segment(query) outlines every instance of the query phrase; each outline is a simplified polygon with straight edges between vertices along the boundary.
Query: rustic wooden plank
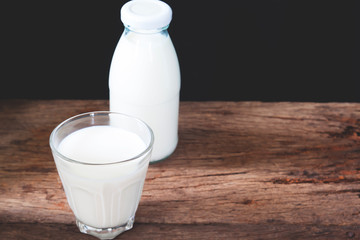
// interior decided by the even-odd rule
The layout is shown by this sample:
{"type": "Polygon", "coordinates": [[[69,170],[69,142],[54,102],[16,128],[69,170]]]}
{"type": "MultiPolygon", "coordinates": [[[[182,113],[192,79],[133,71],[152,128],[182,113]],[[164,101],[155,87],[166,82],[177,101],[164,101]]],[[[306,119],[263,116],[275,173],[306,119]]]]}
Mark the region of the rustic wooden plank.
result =
{"type": "Polygon", "coordinates": [[[50,101],[2,100],[0,104],[0,215],[0,221],[6,221],[59,222],[64,223],[73,221],[72,214],[66,200],[52,157],[48,142],[51,131],[58,124],[65,119],[82,112],[86,112],[96,110],[107,110],[107,101],[78,101],[64,100],[50,101]]]}
{"type": "MultiPolygon", "coordinates": [[[[207,225],[197,224],[188,225],[180,224],[152,224],[136,223],[133,229],[122,234],[115,239],[130,239],[134,240],[151,239],[177,240],[188,239],[255,239],[323,239],[358,239],[360,234],[359,226],[334,226],[310,225],[306,226],[282,223],[271,224],[265,223],[261,225],[257,224],[242,224],[238,225],[226,224],[211,224],[207,225]]],[[[73,239],[81,240],[90,239],[96,239],[87,235],[80,233],[75,225],[71,224],[33,223],[8,223],[0,224],[0,231],[2,239],[29,239],[46,240],[50,239],[54,240],[73,239]]]]}
{"type": "MultiPolygon", "coordinates": [[[[179,145],[174,154],[167,160],[150,166],[136,219],[140,227],[127,233],[133,240],[135,235],[157,237],[173,230],[181,238],[203,237],[234,238],[245,237],[249,239],[274,238],[293,239],[302,237],[335,239],[360,235],[357,227],[360,223],[360,103],[298,103],[226,102],[181,102],[179,132],[179,145]]],[[[73,228],[74,219],[66,201],[52,158],[48,143],[49,134],[59,122],[75,114],[95,110],[107,110],[109,102],[102,100],[56,100],[46,101],[0,100],[0,224],[0,233],[12,234],[15,225],[25,230],[31,226],[40,229],[44,228],[54,231],[54,224],[60,224],[63,229],[73,228]]]]}
{"type": "Polygon", "coordinates": [[[150,170],[142,204],[147,206],[140,209],[138,216],[141,221],[147,221],[141,216],[152,216],[159,222],[194,222],[253,223],[275,219],[291,223],[308,224],[319,222],[329,224],[359,224],[359,197],[360,111],[358,104],[268,103],[189,103],[189,107],[183,106],[180,124],[180,144],[170,163],[166,162],[156,165],[150,170]],[[170,186],[166,194],[161,193],[165,186],[170,186]],[[158,211],[159,207],[165,211],[158,211]]]}

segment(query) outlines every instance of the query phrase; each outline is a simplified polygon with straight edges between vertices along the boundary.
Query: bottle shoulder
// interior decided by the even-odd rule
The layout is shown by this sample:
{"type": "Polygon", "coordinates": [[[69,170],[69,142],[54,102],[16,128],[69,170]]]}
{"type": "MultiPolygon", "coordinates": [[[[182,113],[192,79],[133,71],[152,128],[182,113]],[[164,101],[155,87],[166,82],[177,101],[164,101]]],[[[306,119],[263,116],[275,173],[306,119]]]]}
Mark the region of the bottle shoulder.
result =
{"type": "Polygon", "coordinates": [[[120,40],[116,48],[111,62],[110,71],[110,80],[123,81],[130,78],[134,84],[139,84],[139,82],[148,81],[145,79],[150,79],[154,83],[165,84],[171,79],[175,79],[172,81],[180,81],[180,68],[176,52],[169,36],[163,37],[162,41],[152,41],[138,42],[123,36],[120,40]]]}
{"type": "Polygon", "coordinates": [[[179,93],[181,83],[180,68],[176,52],[169,35],[166,36],[157,34],[154,34],[158,36],[143,35],[139,36],[135,35],[132,37],[122,35],[114,53],[110,68],[109,81],[110,92],[119,96],[122,96],[127,99],[140,99],[145,98],[152,102],[161,102],[174,96],[179,93]]]}

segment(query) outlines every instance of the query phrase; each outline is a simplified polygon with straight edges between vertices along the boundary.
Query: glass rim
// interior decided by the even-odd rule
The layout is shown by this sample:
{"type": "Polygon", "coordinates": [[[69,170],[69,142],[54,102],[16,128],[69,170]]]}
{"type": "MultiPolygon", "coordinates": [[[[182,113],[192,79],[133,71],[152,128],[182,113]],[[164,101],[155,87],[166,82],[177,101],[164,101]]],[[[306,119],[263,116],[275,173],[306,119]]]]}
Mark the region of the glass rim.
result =
{"type": "MultiPolygon", "coordinates": [[[[154,135],[152,130],[148,124],[142,120],[136,117],[122,113],[109,111],[94,111],[90,112],[87,112],[75,115],[63,121],[56,126],[51,133],[49,139],[49,144],[51,149],[54,154],[59,156],[62,159],[74,163],[82,165],[89,165],[100,166],[120,164],[136,160],[144,156],[152,149],[154,142],[154,135]],[[75,120],[87,117],[94,117],[97,115],[107,115],[109,116],[112,115],[122,116],[133,119],[139,122],[145,126],[149,130],[150,136],[150,141],[147,145],[146,149],[141,152],[133,157],[113,162],[103,163],[91,163],[79,161],[68,157],[62,154],[53,143],[54,142],[54,138],[59,129],[63,127],[69,123],[75,120]]],[[[93,125],[96,126],[98,125],[93,125]]]]}

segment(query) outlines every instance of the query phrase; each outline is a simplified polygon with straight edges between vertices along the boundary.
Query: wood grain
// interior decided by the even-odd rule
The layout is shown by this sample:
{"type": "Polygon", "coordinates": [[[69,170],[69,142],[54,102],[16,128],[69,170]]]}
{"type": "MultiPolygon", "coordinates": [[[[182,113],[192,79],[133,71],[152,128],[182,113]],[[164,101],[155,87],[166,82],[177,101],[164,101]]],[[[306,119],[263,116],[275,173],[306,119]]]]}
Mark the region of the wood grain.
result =
{"type": "MultiPolygon", "coordinates": [[[[357,227],[337,226],[306,225],[288,224],[284,223],[280,224],[271,224],[267,223],[263,224],[210,224],[206,225],[200,224],[193,224],[189,225],[181,224],[153,224],[135,223],[134,228],[120,235],[115,239],[130,239],[134,240],[151,239],[177,240],[188,239],[259,239],[352,239],[350,238],[359,239],[355,232],[357,227]]],[[[80,233],[76,226],[72,224],[34,223],[10,223],[0,224],[1,234],[2,239],[29,239],[46,240],[50,239],[54,240],[73,239],[79,240],[94,239],[93,237],[80,233]]]]}
{"type": "MultiPolygon", "coordinates": [[[[118,238],[141,239],[332,239],[360,238],[360,103],[292,103],[286,102],[274,103],[252,102],[182,102],[180,108],[179,131],[179,144],[174,154],[164,161],[150,166],[137,215],[135,228],[118,238]]],[[[103,100],[54,100],[48,101],[0,100],[0,233],[10,239],[88,239],[92,237],[78,233],[58,177],[48,144],[49,135],[54,127],[67,118],[76,114],[96,110],[108,110],[108,102],[103,100]],[[40,232],[46,232],[48,237],[41,238],[40,232]]]]}

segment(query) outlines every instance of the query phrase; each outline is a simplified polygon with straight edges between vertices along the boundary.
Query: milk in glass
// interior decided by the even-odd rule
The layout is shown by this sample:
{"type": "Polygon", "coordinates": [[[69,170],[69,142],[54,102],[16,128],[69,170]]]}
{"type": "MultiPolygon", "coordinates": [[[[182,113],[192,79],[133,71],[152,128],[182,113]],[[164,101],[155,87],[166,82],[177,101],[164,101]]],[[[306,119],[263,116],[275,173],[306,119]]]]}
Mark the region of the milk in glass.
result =
{"type": "Polygon", "coordinates": [[[106,228],[120,226],[127,223],[130,219],[134,217],[140,199],[148,165],[144,159],[140,159],[119,164],[110,164],[126,159],[130,159],[140,154],[146,149],[146,145],[140,137],[133,133],[123,129],[111,126],[91,126],[75,131],[64,138],[60,143],[57,151],[67,158],[76,160],[76,162],[68,161],[64,161],[56,155],[54,155],[57,168],[63,184],[69,204],[77,219],[81,222],[89,226],[97,228],[106,228]]]}

